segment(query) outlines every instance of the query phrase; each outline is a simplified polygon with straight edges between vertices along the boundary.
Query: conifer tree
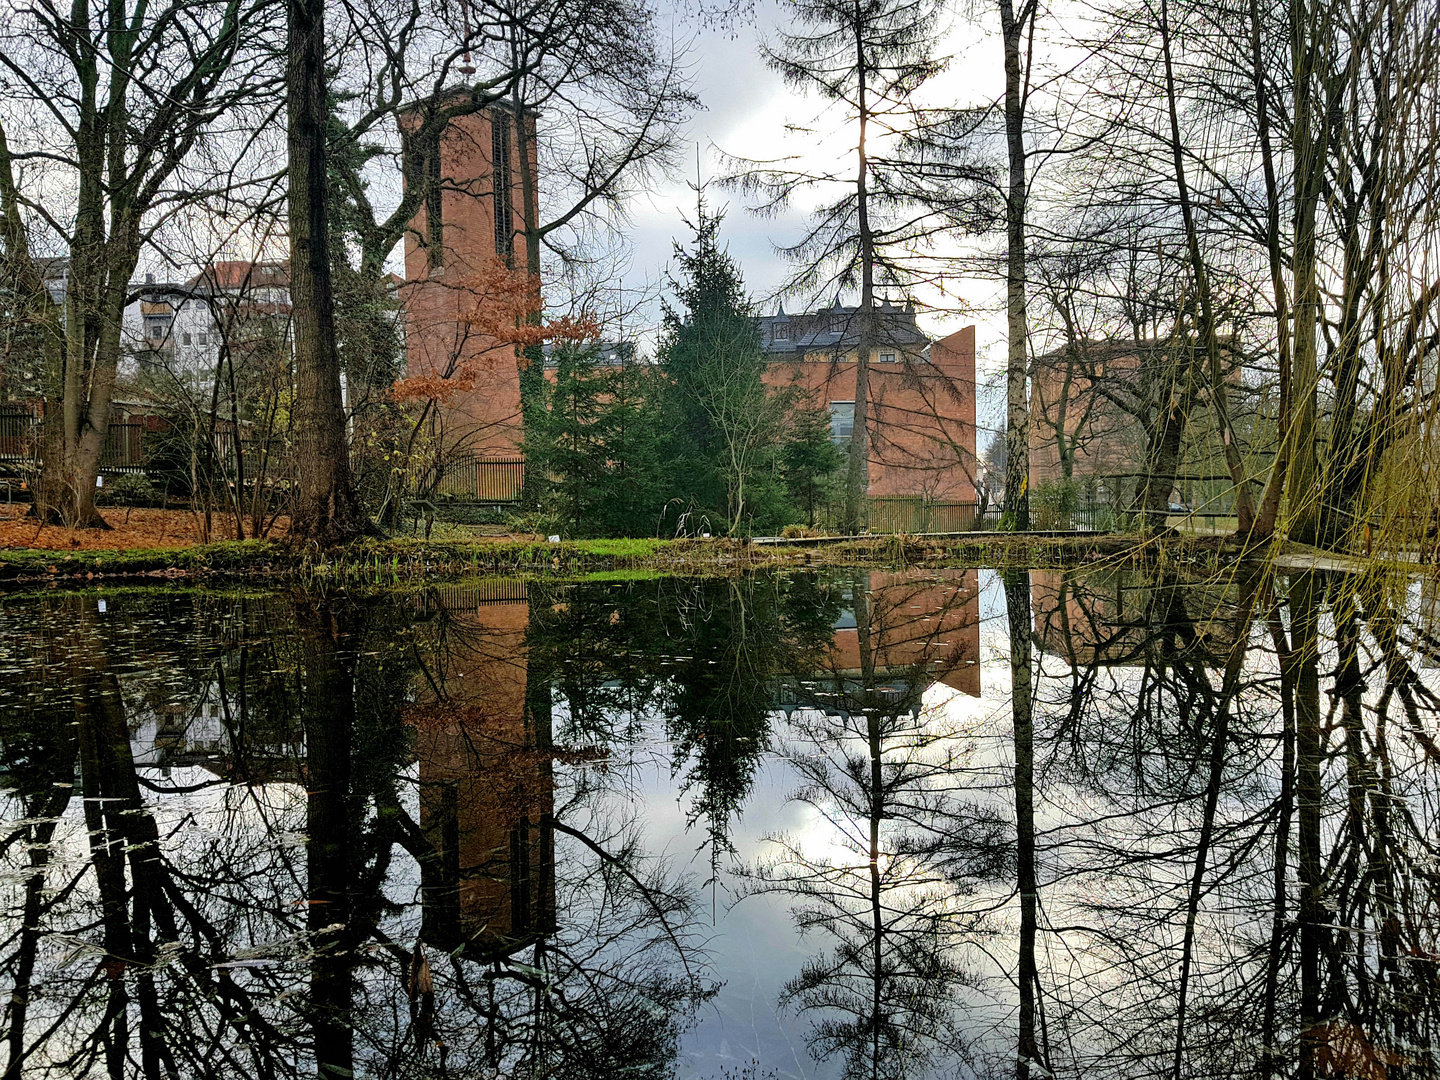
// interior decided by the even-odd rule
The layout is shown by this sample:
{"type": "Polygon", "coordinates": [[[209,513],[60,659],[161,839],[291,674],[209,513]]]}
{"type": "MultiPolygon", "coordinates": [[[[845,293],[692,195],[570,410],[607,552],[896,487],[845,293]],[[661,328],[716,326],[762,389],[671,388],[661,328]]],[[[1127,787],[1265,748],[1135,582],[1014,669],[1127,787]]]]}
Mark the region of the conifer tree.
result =
{"type": "Polygon", "coordinates": [[[679,472],[678,490],[692,505],[713,512],[733,535],[750,524],[775,525],[784,514],[778,455],[794,393],[765,386],[763,379],[765,362],[751,304],[745,294],[741,273],[733,258],[720,245],[718,236],[722,215],[709,213],[701,199],[694,224],[694,245],[689,251],[676,244],[675,255],[680,271],[671,279],[680,310],[666,306],[662,364],[672,384],[672,414],[676,438],[673,460],[679,472]]]}

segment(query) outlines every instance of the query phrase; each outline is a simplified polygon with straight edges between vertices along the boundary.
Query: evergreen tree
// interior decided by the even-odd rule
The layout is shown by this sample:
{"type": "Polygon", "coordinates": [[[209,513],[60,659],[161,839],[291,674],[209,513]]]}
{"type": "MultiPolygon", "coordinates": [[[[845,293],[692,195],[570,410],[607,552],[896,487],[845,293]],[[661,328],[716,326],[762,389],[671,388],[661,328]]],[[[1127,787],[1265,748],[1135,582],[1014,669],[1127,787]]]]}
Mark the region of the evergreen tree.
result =
{"type": "Polygon", "coordinates": [[[527,435],[524,446],[528,467],[541,477],[548,477],[545,503],[569,532],[585,532],[600,508],[596,499],[605,470],[603,423],[605,411],[602,386],[597,371],[595,348],[565,343],[555,348],[556,374],[554,385],[547,388],[547,408],[527,435]]]}
{"type": "Polygon", "coordinates": [[[528,464],[542,485],[541,499],[565,532],[574,535],[653,535],[668,492],[662,467],[664,430],[654,372],[642,365],[626,364],[616,368],[601,367],[595,347],[564,341],[554,349],[555,380],[545,386],[544,409],[538,411],[524,444],[528,464]]]}
{"type": "Polygon", "coordinates": [[[751,304],[745,294],[741,274],[733,258],[718,243],[721,215],[707,213],[702,197],[694,224],[693,248],[674,247],[679,272],[671,280],[680,311],[666,304],[661,359],[671,385],[670,415],[675,429],[671,462],[676,471],[676,496],[691,510],[713,515],[732,535],[748,529],[774,529],[788,517],[779,458],[787,413],[795,402],[795,391],[770,388],[763,381],[765,362],[751,304]]]}
{"type": "Polygon", "coordinates": [[[832,501],[838,487],[837,479],[845,458],[832,440],[827,410],[818,408],[798,408],[792,415],[789,436],[782,450],[782,464],[784,479],[789,498],[797,513],[803,515],[807,525],[815,525],[818,510],[832,501]]]}

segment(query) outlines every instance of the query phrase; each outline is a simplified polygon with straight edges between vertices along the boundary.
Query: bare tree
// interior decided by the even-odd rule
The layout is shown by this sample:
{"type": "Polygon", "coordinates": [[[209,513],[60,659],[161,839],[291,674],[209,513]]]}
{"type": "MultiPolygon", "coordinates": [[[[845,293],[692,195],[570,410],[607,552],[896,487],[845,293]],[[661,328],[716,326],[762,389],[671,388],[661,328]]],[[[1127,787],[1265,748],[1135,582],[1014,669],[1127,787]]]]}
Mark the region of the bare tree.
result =
{"type": "Polygon", "coordinates": [[[727,181],[742,191],[762,196],[759,213],[776,214],[802,191],[839,189],[844,193],[817,212],[801,241],[780,250],[798,265],[785,290],[813,297],[833,286],[859,288],[855,356],[855,422],[849,453],[842,525],[853,532],[864,528],[868,511],[871,417],[869,368],[873,351],[880,344],[877,287],[894,286],[909,291],[915,271],[906,269],[907,256],[924,243],[933,226],[920,224],[905,210],[917,204],[913,186],[893,180],[897,163],[883,155],[899,151],[897,144],[917,123],[915,96],[922,84],[945,66],[932,51],[941,9],[929,0],[887,0],[881,3],[858,4],[832,0],[810,0],[795,7],[795,26],[764,47],[765,60],[794,88],[816,94],[827,107],[839,109],[854,143],[846,157],[854,171],[846,176],[838,169],[813,171],[786,161],[736,161],[737,170],[727,181]]]}
{"type": "Polygon", "coordinates": [[[276,82],[266,68],[276,28],[269,3],[220,0],[181,4],[79,4],[61,7],[48,0],[8,14],[0,60],[9,82],[8,113],[0,122],[0,196],[6,204],[6,257],[29,266],[21,275],[30,296],[46,276],[34,263],[45,251],[66,251],[64,267],[53,263],[56,291],[63,289],[63,339],[48,354],[44,471],[35,497],[37,515],[79,527],[106,528],[93,503],[120,354],[121,316],[132,295],[130,278],[155,229],[179,207],[237,185],[236,150],[245,158],[246,140],[234,128],[262,120],[276,82]]]}

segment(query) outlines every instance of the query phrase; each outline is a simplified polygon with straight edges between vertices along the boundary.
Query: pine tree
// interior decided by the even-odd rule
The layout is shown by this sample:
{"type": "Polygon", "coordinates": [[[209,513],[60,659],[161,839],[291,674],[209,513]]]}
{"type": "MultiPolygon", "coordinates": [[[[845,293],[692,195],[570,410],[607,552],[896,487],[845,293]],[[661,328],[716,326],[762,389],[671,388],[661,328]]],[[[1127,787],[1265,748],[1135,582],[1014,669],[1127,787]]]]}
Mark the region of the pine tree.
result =
{"type": "Polygon", "coordinates": [[[693,248],[674,247],[679,271],[671,280],[680,310],[666,305],[661,360],[672,387],[671,410],[675,436],[672,460],[677,471],[677,496],[694,508],[714,515],[732,535],[751,527],[774,527],[785,515],[778,457],[786,416],[795,395],[768,387],[763,382],[765,363],[751,305],[745,294],[741,273],[733,258],[718,243],[721,215],[707,213],[702,197],[694,224],[693,248]]]}

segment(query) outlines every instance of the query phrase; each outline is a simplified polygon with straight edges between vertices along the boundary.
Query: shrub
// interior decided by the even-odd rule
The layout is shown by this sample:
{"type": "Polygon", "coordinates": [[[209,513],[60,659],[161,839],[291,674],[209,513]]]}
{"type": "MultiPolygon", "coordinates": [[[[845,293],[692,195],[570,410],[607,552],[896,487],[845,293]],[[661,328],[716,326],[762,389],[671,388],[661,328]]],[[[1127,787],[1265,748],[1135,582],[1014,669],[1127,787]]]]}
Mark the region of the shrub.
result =
{"type": "Polygon", "coordinates": [[[1071,528],[1071,518],[1078,501],[1078,485],[1072,480],[1058,480],[1041,483],[1032,488],[1030,496],[1032,527],[1038,530],[1061,530],[1071,528]]]}
{"type": "Polygon", "coordinates": [[[435,498],[437,520],[452,524],[475,526],[504,524],[515,508],[490,504],[481,504],[461,502],[445,496],[435,498]]]}
{"type": "Polygon", "coordinates": [[[129,507],[154,505],[159,501],[160,495],[144,474],[126,473],[106,480],[105,484],[96,494],[96,504],[129,507]]]}

